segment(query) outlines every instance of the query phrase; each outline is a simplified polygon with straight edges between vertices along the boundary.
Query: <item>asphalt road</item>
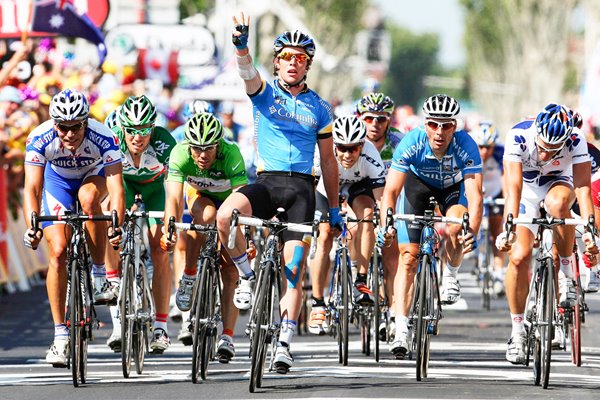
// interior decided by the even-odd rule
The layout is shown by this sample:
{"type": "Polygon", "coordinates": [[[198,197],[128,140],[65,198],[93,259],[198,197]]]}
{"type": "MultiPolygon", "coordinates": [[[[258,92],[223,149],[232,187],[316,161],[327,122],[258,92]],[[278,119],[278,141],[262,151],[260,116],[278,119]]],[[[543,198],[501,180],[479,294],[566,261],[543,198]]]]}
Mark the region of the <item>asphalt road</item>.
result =
{"type": "MultiPolygon", "coordinates": [[[[463,301],[454,309],[445,309],[440,334],[432,339],[429,377],[420,382],[415,381],[415,361],[396,361],[384,346],[380,363],[361,353],[359,331],[353,330],[349,366],[344,367],[337,363],[337,345],[331,337],[295,336],[292,348],[295,359],[294,367],[286,376],[270,372],[265,374],[263,387],[254,394],[248,392],[249,350],[243,327],[248,316],[241,316],[235,338],[237,355],[230,364],[211,363],[206,381],[196,385],[191,383],[191,349],[173,340],[172,346],[161,356],[148,355],[143,373],[124,380],[121,372],[120,355],[111,352],[105,344],[110,331],[108,310],[100,308],[100,318],[104,323],[96,333],[96,339],[89,347],[88,384],[80,388],[73,388],[70,370],[53,368],[42,361],[54,331],[44,289],[41,285],[30,292],[0,297],[0,399],[164,399],[319,398],[403,398],[426,399],[501,399],[508,398],[531,399],[598,399],[600,392],[600,293],[587,296],[590,309],[582,332],[583,352],[583,367],[577,368],[570,361],[570,352],[553,351],[549,390],[533,385],[531,367],[514,366],[505,361],[506,342],[510,333],[510,324],[505,299],[495,299],[490,312],[482,310],[480,296],[472,276],[464,266],[460,277],[463,287],[463,301]]],[[[179,325],[170,322],[169,330],[175,337],[179,325]]]]}

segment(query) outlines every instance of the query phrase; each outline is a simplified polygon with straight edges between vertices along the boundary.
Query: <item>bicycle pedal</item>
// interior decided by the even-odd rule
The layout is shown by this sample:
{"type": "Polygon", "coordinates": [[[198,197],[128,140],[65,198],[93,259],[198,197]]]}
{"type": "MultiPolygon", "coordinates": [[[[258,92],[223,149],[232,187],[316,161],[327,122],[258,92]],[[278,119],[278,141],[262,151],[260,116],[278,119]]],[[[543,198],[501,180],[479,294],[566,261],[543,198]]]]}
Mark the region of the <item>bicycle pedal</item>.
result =
{"type": "Polygon", "coordinates": [[[218,359],[219,363],[224,364],[228,364],[231,359],[229,356],[223,355],[218,355],[218,359]]]}

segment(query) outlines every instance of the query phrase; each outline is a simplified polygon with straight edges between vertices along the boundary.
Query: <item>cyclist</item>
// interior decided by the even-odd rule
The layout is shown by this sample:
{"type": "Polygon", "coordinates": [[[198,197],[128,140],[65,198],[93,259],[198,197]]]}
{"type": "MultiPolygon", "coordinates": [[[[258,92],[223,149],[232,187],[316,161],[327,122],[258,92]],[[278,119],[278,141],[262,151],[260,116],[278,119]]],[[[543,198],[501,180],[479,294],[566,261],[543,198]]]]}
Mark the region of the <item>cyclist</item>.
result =
{"type": "MultiPolygon", "coordinates": [[[[290,222],[302,223],[314,219],[314,186],[313,167],[315,148],[318,142],[322,174],[329,204],[330,225],[341,227],[341,218],[339,214],[337,164],[334,156],[331,136],[332,114],[330,105],[308,87],[305,81],[315,53],[315,42],[307,35],[299,31],[282,33],[275,39],[273,65],[276,78],[273,82],[264,82],[254,66],[247,46],[249,26],[249,19],[242,14],[239,22],[234,16],[233,42],[235,46],[238,70],[254,108],[258,153],[258,175],[256,183],[247,186],[232,194],[219,209],[218,225],[221,241],[227,241],[232,210],[237,209],[243,214],[266,218],[276,215],[278,206],[284,208],[290,222]]],[[[278,373],[286,373],[294,362],[289,347],[296,328],[302,300],[302,284],[298,285],[303,274],[304,255],[309,246],[302,241],[303,235],[285,231],[284,235],[283,266],[287,283],[280,301],[281,319],[281,330],[275,356],[275,366],[278,373]]],[[[252,294],[255,278],[245,251],[245,241],[242,234],[238,229],[235,248],[229,251],[237,267],[241,278],[235,298],[236,306],[246,310],[252,306],[252,294]]]]}
{"type": "MultiPolygon", "coordinates": [[[[514,216],[539,217],[539,206],[542,199],[548,214],[558,218],[567,218],[571,216],[570,208],[577,197],[582,217],[586,219],[594,213],[590,186],[591,168],[585,139],[578,129],[574,130],[573,113],[563,105],[549,104],[537,116],[535,120],[526,120],[515,125],[507,135],[504,159],[506,193],[505,214],[510,213],[514,216]]],[[[512,330],[505,358],[514,365],[526,362],[526,337],[524,325],[524,314],[529,286],[529,273],[536,228],[532,225],[517,225],[514,232],[501,232],[496,239],[496,245],[502,251],[509,251],[509,263],[506,275],[506,293],[511,314],[512,330]]],[[[572,256],[575,231],[573,226],[558,226],[555,230],[560,269],[558,273],[560,307],[570,307],[575,304],[576,296],[573,285],[572,256]]],[[[586,254],[596,254],[599,250],[591,240],[586,240],[586,254]]]]}
{"type": "MultiPolygon", "coordinates": [[[[365,124],[355,116],[338,118],[334,121],[333,132],[334,152],[338,161],[340,193],[347,201],[356,219],[372,219],[376,200],[380,200],[385,182],[385,169],[379,153],[373,144],[365,140],[366,134],[365,124]]],[[[326,333],[324,291],[327,280],[330,262],[329,256],[333,240],[333,235],[329,226],[321,224],[319,235],[317,249],[314,259],[311,263],[312,283],[312,309],[308,326],[309,332],[320,335],[326,333]]],[[[374,303],[373,295],[367,285],[367,276],[370,256],[375,242],[375,235],[372,225],[367,223],[358,223],[353,236],[355,244],[351,248],[351,259],[355,260],[358,268],[353,290],[355,303],[369,305],[374,303]],[[352,250],[357,250],[354,255],[352,250]]],[[[328,211],[328,203],[323,183],[321,179],[316,190],[316,207],[318,215],[326,215],[328,211]]]]}
{"type": "MultiPolygon", "coordinates": [[[[176,143],[173,137],[165,128],[155,125],[157,116],[156,108],[144,94],[140,96],[130,96],[119,108],[116,124],[112,129],[119,139],[123,169],[123,178],[125,191],[126,207],[131,208],[134,204],[136,194],[141,194],[146,211],[164,211],[165,195],[164,183],[169,157],[176,143]]],[[[161,355],[170,345],[167,326],[168,306],[171,289],[171,272],[168,254],[160,250],[160,244],[162,221],[158,218],[148,218],[148,235],[150,255],[153,267],[152,282],[152,291],[156,308],[153,335],[150,345],[151,352],[161,355]]],[[[119,253],[111,248],[107,248],[107,277],[115,286],[119,286],[119,253]]],[[[121,336],[120,321],[117,308],[113,305],[111,312],[113,323],[113,332],[106,343],[114,350],[120,348],[121,336]]]]}
{"type": "MultiPolygon", "coordinates": [[[[381,156],[387,173],[392,162],[393,153],[398,144],[405,135],[392,126],[392,116],[394,112],[395,105],[391,98],[382,93],[373,92],[364,95],[357,104],[356,113],[366,125],[367,129],[367,140],[375,145],[381,156]]],[[[384,281],[388,299],[393,302],[394,296],[394,283],[398,266],[398,261],[399,257],[398,246],[394,244],[388,247],[382,248],[382,262],[384,269],[384,281]]],[[[390,304],[390,332],[392,337],[395,329],[395,309],[394,304],[390,304]]],[[[386,332],[386,322],[382,321],[379,327],[379,333],[382,340],[385,340],[386,332]]]]}
{"type": "MultiPolygon", "coordinates": [[[[392,164],[387,177],[382,202],[382,209],[395,208],[398,196],[402,195],[397,212],[422,215],[428,206],[430,196],[435,197],[443,215],[460,218],[468,210],[470,217],[469,233],[462,237],[462,226],[455,224],[446,225],[446,240],[442,255],[446,266],[443,272],[443,287],[441,301],[450,305],[460,299],[460,286],[456,276],[464,254],[473,250],[482,215],[482,165],[475,141],[464,131],[456,131],[457,125],[456,117],[460,110],[459,102],[443,93],[428,98],[422,107],[426,118],[424,127],[419,127],[409,132],[395,150],[392,164]]],[[[400,255],[397,278],[395,282],[396,332],[390,350],[398,358],[404,358],[408,351],[408,316],[412,301],[414,278],[417,268],[421,228],[398,222],[397,230],[400,255]]],[[[380,229],[377,240],[380,245],[389,243],[391,238],[380,229]]]]}
{"type": "MultiPolygon", "coordinates": [[[[28,135],[25,161],[24,210],[25,221],[30,221],[31,213],[36,212],[42,215],[60,215],[68,211],[75,211],[75,202],[79,201],[83,214],[97,215],[102,213],[101,201],[110,194],[110,210],[117,210],[119,221],[123,221],[124,211],[124,192],[122,180],[122,166],[117,137],[101,123],[89,117],[89,105],[84,95],[76,90],[65,89],[54,96],[49,107],[50,119],[37,127],[28,135]]],[[[67,283],[67,253],[68,241],[65,235],[64,224],[45,222],[42,227],[49,246],[49,264],[46,283],[52,316],[55,326],[54,340],[46,356],[46,362],[58,366],[66,366],[68,355],[68,331],[65,321],[65,307],[67,283]]],[[[107,224],[103,222],[90,222],[85,224],[89,239],[87,243],[93,264],[94,301],[108,301],[116,297],[105,275],[104,255],[107,239],[107,224]]],[[[42,237],[42,230],[35,231],[27,222],[28,228],[24,235],[25,246],[36,249],[42,237]]],[[[110,245],[119,245],[121,231],[111,232],[110,245]]]]}
{"type": "MultiPolygon", "coordinates": [[[[214,115],[207,113],[200,113],[191,118],[185,125],[185,136],[186,140],[176,145],[171,155],[169,166],[169,176],[167,180],[167,202],[165,208],[165,222],[173,215],[179,221],[183,213],[184,183],[186,183],[185,196],[194,224],[214,224],[217,211],[227,197],[248,182],[245,166],[238,146],[223,139],[223,127],[214,115]]],[[[238,277],[237,271],[227,253],[223,252],[222,272],[223,286],[221,303],[222,309],[223,331],[218,344],[218,352],[221,362],[227,362],[235,355],[235,351],[232,337],[238,312],[232,303],[238,277]]],[[[188,311],[191,307],[193,286],[196,279],[198,257],[204,241],[202,235],[191,231],[181,235],[186,237],[186,262],[176,296],[176,305],[183,311],[188,311]]],[[[161,240],[161,247],[167,251],[173,250],[178,235],[170,239],[165,231],[161,240]]]]}
{"type": "MultiPolygon", "coordinates": [[[[493,199],[499,199],[503,198],[503,168],[502,159],[504,151],[504,146],[498,143],[499,136],[495,126],[490,122],[484,121],[479,123],[476,127],[469,132],[479,147],[479,151],[483,164],[483,187],[485,197],[493,199]]],[[[504,294],[504,268],[505,258],[503,253],[498,250],[495,246],[492,246],[493,256],[493,288],[495,293],[500,296],[504,294]]],[[[488,208],[488,218],[489,234],[493,244],[498,235],[502,230],[502,219],[503,207],[496,205],[488,208]]],[[[482,240],[490,240],[487,237],[482,240]]]]}

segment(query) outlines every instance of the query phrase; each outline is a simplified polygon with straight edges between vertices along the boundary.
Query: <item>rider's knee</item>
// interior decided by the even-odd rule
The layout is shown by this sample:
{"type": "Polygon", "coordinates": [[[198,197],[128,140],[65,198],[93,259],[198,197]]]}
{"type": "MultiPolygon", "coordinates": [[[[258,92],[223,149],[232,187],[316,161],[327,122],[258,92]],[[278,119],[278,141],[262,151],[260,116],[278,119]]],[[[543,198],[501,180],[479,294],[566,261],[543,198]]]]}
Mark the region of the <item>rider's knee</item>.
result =
{"type": "Polygon", "coordinates": [[[400,260],[401,266],[408,270],[411,270],[415,268],[417,264],[418,258],[417,260],[417,255],[410,251],[402,251],[400,255],[400,260]]]}

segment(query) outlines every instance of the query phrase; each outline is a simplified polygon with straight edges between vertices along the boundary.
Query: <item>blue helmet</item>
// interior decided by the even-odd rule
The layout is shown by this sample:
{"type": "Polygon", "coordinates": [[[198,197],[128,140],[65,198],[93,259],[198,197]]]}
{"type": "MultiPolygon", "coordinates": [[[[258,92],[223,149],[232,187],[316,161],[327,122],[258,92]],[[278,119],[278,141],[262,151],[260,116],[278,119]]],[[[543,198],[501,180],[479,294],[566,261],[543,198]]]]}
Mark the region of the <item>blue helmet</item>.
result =
{"type": "Polygon", "coordinates": [[[480,122],[478,126],[474,129],[469,132],[479,147],[480,146],[491,146],[496,144],[498,140],[498,133],[495,127],[491,122],[486,121],[484,122],[480,122]]]}
{"type": "Polygon", "coordinates": [[[119,106],[109,114],[105,119],[104,123],[107,127],[111,129],[119,123],[119,115],[121,106],[119,106]]]}
{"type": "Polygon", "coordinates": [[[561,105],[553,104],[549,104],[537,116],[535,122],[537,130],[537,136],[545,143],[551,145],[562,144],[566,142],[572,132],[574,124],[572,112],[567,108],[561,105]]]}
{"type": "Polygon", "coordinates": [[[297,30],[293,32],[287,31],[283,33],[276,38],[274,42],[274,52],[276,56],[282,49],[286,47],[299,47],[303,49],[311,59],[313,58],[316,50],[315,44],[312,38],[305,34],[297,30]]]}
{"type": "Polygon", "coordinates": [[[187,121],[195,115],[201,113],[207,113],[214,114],[214,108],[211,103],[200,99],[196,99],[189,102],[184,108],[182,114],[183,118],[187,121]]]}

